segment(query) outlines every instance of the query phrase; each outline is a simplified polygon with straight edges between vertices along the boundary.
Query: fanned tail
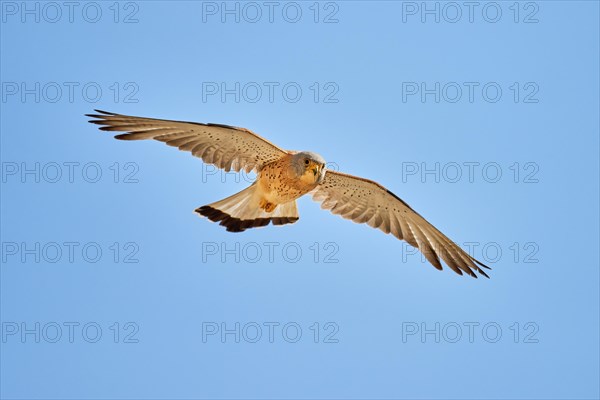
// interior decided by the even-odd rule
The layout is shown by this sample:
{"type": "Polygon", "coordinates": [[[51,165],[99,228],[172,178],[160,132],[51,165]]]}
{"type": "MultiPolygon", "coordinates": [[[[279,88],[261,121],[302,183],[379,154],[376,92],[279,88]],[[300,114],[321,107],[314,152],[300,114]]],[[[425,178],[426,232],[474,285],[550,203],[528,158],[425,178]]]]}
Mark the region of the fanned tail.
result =
{"type": "Polygon", "coordinates": [[[282,225],[296,222],[299,218],[295,200],[287,203],[278,205],[272,212],[268,212],[260,207],[261,196],[257,189],[256,183],[238,193],[219,201],[198,208],[194,211],[214,222],[218,222],[230,232],[241,232],[247,229],[265,226],[271,223],[274,225],[282,225]]]}

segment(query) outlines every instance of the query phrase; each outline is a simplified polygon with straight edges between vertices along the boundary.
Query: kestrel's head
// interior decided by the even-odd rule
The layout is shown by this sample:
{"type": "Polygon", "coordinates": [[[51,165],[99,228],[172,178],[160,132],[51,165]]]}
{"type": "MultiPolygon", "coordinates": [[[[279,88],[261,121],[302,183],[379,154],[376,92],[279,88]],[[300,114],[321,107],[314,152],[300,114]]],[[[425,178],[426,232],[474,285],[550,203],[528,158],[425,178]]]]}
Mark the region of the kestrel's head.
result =
{"type": "Polygon", "coordinates": [[[308,184],[316,184],[321,182],[325,173],[325,160],[319,155],[314,152],[298,152],[292,156],[292,162],[293,170],[297,178],[308,184]]]}

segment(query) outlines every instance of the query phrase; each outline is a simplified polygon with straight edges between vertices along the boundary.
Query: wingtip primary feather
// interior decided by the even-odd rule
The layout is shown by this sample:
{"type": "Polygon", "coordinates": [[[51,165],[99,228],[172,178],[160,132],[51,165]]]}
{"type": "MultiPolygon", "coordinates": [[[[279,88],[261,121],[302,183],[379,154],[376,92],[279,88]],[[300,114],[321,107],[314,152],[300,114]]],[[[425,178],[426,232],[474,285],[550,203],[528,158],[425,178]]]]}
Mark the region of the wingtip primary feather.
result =
{"type": "Polygon", "coordinates": [[[491,267],[490,267],[479,261],[475,259],[472,260],[474,261],[479,265],[489,270],[491,270],[491,267]]]}
{"type": "Polygon", "coordinates": [[[94,111],[99,113],[102,114],[106,115],[110,115],[114,116],[115,115],[119,115],[119,114],[106,111],[98,109],[94,109],[94,111]]]}
{"type": "MultiPolygon", "coordinates": [[[[120,115],[115,113],[114,113],[97,109],[94,109],[95,112],[99,114],[94,114],[90,113],[88,114],[84,114],[84,116],[92,118],[101,119],[103,119],[107,117],[108,116],[115,116],[120,115]]],[[[87,121],[90,122],[95,122],[93,121],[87,121]]]]}
{"type": "MultiPolygon", "coordinates": [[[[132,140],[136,140],[136,138],[133,134],[127,133],[123,134],[119,134],[114,136],[115,139],[120,140],[126,140],[130,141],[132,140]]],[[[101,127],[100,129],[102,129],[101,127]]]]}
{"type": "MultiPolygon", "coordinates": [[[[474,258],[471,258],[476,264],[489,270],[491,270],[491,268],[474,258]]],[[[485,271],[480,268],[477,268],[477,272],[482,275],[489,279],[490,279],[490,277],[485,271]]]]}
{"type": "Polygon", "coordinates": [[[95,120],[93,120],[87,121],[91,123],[102,124],[106,118],[107,117],[114,116],[118,116],[119,114],[97,109],[93,110],[98,114],[87,113],[83,115],[91,118],[95,118],[95,120]]]}

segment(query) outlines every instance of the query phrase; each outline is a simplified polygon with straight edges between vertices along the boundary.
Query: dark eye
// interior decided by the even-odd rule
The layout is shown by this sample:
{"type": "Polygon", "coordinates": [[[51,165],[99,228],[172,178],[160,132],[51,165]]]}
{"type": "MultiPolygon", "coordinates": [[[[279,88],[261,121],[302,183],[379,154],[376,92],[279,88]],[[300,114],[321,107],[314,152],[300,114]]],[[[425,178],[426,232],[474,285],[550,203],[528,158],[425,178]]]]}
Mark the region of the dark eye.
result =
{"type": "Polygon", "coordinates": [[[304,160],[305,165],[309,165],[309,160],[307,159],[304,160]]]}

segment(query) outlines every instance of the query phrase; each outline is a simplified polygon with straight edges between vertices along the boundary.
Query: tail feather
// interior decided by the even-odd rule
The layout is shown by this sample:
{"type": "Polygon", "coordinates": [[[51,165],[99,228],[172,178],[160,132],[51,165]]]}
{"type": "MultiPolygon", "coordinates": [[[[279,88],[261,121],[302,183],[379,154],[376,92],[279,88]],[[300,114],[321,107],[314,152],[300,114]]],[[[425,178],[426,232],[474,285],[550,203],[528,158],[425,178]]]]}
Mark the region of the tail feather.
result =
{"type": "Polygon", "coordinates": [[[299,218],[296,201],[295,200],[284,204],[279,205],[274,211],[271,220],[273,225],[284,225],[290,223],[295,223],[299,218]]]}
{"type": "Polygon", "coordinates": [[[290,202],[278,205],[271,213],[267,212],[259,206],[261,199],[261,195],[257,190],[257,186],[254,184],[240,192],[224,199],[198,208],[194,211],[214,222],[218,222],[230,232],[241,232],[247,229],[265,226],[271,223],[274,225],[282,225],[296,222],[299,218],[295,200],[290,202]]]}

